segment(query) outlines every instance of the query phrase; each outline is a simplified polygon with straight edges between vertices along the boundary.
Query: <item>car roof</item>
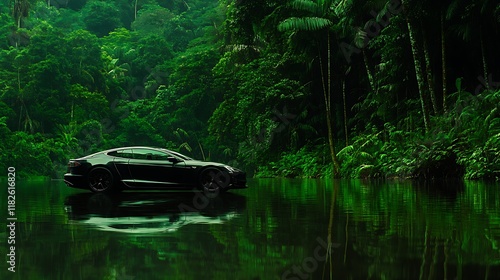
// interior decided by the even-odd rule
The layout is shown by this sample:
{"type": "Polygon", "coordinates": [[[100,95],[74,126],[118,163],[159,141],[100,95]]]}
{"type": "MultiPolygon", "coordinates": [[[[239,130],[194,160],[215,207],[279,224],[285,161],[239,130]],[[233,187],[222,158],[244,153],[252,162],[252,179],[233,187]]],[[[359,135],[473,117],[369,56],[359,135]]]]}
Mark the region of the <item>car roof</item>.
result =
{"type": "Polygon", "coordinates": [[[185,159],[192,159],[192,158],[174,151],[163,148],[146,146],[131,146],[127,147],[122,147],[114,148],[97,152],[83,157],[88,158],[89,158],[99,154],[105,154],[116,151],[130,149],[148,149],[155,150],[163,152],[168,152],[185,159]]]}
{"type": "Polygon", "coordinates": [[[130,146],[126,147],[120,147],[107,150],[101,152],[110,152],[119,150],[130,149],[150,149],[157,150],[161,149],[161,148],[146,146],[130,146]]]}
{"type": "Polygon", "coordinates": [[[184,155],[178,152],[174,151],[164,148],[155,147],[143,146],[132,146],[128,147],[123,147],[111,149],[104,151],[98,153],[107,153],[120,150],[133,149],[147,149],[156,150],[162,152],[167,152],[182,158],[185,159],[192,159],[191,157],[184,155]]]}

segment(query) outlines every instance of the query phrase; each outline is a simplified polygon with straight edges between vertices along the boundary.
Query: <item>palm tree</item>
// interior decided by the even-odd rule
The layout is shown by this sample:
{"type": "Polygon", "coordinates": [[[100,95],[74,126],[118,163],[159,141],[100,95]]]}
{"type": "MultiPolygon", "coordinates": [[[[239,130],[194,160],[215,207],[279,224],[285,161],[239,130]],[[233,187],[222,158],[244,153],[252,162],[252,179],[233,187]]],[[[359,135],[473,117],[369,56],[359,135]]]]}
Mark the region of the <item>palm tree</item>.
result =
{"type": "Polygon", "coordinates": [[[112,58],[111,56],[107,55],[104,57],[106,58],[106,62],[104,66],[105,72],[110,77],[115,80],[125,76],[127,72],[131,71],[130,70],[130,67],[128,63],[119,63],[119,59],[117,58],[112,58]]]}
{"type": "Polygon", "coordinates": [[[20,27],[21,29],[22,19],[22,18],[26,18],[29,14],[30,4],[28,0],[13,0],[13,9],[12,14],[16,22],[18,30],[20,27]]]}
{"type": "Polygon", "coordinates": [[[313,32],[322,31],[326,33],[327,65],[325,74],[324,63],[320,48],[318,48],[318,53],[319,65],[321,72],[321,76],[327,123],[329,147],[334,170],[334,176],[339,175],[340,166],[335,151],[334,143],[333,120],[331,107],[332,87],[332,72],[331,37],[331,28],[334,24],[333,21],[335,17],[334,10],[344,3],[344,1],[328,0],[294,0],[289,4],[293,9],[311,14],[310,16],[296,17],[291,17],[281,22],[278,26],[279,31],[304,31],[313,32]]]}
{"type": "Polygon", "coordinates": [[[59,124],[57,124],[58,133],[58,137],[61,144],[62,143],[64,148],[69,151],[73,148],[78,144],[78,139],[77,141],[76,135],[78,131],[77,127],[75,123],[71,123],[67,125],[59,124]]]}

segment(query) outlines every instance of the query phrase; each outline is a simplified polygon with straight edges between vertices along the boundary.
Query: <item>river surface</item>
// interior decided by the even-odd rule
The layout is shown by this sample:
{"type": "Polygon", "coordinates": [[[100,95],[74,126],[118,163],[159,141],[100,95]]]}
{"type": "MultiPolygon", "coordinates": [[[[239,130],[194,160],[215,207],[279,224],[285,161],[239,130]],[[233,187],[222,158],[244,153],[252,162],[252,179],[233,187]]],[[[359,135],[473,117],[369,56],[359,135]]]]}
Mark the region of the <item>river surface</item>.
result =
{"type": "MultiPolygon", "coordinates": [[[[66,187],[62,181],[36,182],[17,182],[15,198],[15,272],[8,271],[9,264],[3,261],[0,279],[44,280],[99,279],[135,280],[166,279],[291,279],[500,279],[500,191],[498,183],[468,182],[436,182],[432,183],[275,179],[251,179],[248,188],[211,197],[192,192],[127,192],[112,196],[91,193],[66,187]]],[[[12,245],[8,245],[10,229],[4,226],[0,231],[0,250],[6,261],[12,245]]],[[[1,194],[1,219],[7,223],[7,194],[1,194]]],[[[0,182],[7,190],[7,181],[0,182]]]]}

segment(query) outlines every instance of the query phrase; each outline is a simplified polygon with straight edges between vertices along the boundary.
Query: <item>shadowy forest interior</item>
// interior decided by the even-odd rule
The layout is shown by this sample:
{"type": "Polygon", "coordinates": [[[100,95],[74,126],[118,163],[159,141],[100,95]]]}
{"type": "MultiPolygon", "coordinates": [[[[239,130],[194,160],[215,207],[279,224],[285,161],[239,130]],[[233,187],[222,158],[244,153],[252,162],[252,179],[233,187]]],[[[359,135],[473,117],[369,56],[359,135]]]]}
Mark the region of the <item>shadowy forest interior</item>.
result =
{"type": "Polygon", "coordinates": [[[494,0],[420,0],[297,0],[293,1],[253,0],[99,0],[12,0],[0,2],[0,154],[0,170],[14,165],[20,177],[46,176],[60,179],[68,160],[107,148],[131,145],[149,145],[169,148],[199,159],[227,162],[257,177],[326,177],[363,178],[456,177],[470,179],[497,179],[500,175],[500,51],[500,3],[494,0]]]}

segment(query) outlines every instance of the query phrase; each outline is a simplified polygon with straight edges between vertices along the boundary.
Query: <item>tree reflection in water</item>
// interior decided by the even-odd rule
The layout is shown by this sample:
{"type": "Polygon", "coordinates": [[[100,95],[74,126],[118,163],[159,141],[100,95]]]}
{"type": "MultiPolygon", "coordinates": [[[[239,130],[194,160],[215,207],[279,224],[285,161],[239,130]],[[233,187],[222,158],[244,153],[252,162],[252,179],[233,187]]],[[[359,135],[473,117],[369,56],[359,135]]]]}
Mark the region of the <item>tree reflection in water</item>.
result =
{"type": "MultiPolygon", "coordinates": [[[[500,274],[500,192],[496,184],[483,182],[439,183],[310,180],[260,179],[250,181],[250,188],[240,192],[231,192],[202,203],[194,204],[195,193],[158,193],[126,192],[117,197],[96,196],[66,188],[62,182],[19,182],[17,189],[17,248],[19,273],[5,275],[5,271],[0,272],[1,279],[114,279],[124,271],[125,275],[139,279],[179,279],[276,279],[315,254],[320,238],[331,245],[326,261],[317,260],[318,268],[306,275],[312,279],[493,279],[500,274]],[[108,222],[119,221],[121,226],[108,222]]],[[[6,210],[6,201],[0,201],[0,207],[6,210]]],[[[7,245],[0,242],[0,250],[5,251],[7,245]]],[[[319,251],[323,257],[327,250],[326,246],[319,251]]],[[[298,274],[290,275],[289,279],[300,278],[298,274]]]]}

